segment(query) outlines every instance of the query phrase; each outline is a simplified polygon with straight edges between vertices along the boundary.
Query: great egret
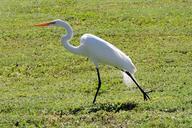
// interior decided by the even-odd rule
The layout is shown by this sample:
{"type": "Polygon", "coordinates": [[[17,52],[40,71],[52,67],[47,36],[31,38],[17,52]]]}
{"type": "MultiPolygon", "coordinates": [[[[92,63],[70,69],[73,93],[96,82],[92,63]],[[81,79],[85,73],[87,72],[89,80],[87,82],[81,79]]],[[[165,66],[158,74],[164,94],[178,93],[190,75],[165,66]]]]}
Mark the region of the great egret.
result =
{"type": "Polygon", "coordinates": [[[63,35],[61,39],[61,41],[66,49],[75,54],[76,54],[88,57],[91,61],[95,64],[98,78],[98,86],[93,102],[94,104],[97,96],[101,86],[101,82],[99,70],[99,64],[105,64],[113,66],[121,70],[128,77],[134,82],[142,93],[144,97],[144,101],[145,100],[151,99],[150,98],[147,94],[140,86],[134,77],[134,73],[136,72],[136,68],[129,57],[124,53],[113,45],[106,41],[94,35],[90,34],[84,34],[80,39],[80,45],[78,46],[74,46],[69,43],[69,42],[73,36],[73,31],[71,26],[65,21],[59,19],[49,22],[37,24],[33,25],[41,27],[46,26],[59,26],[64,28],[67,30],[67,34],[63,35]]]}

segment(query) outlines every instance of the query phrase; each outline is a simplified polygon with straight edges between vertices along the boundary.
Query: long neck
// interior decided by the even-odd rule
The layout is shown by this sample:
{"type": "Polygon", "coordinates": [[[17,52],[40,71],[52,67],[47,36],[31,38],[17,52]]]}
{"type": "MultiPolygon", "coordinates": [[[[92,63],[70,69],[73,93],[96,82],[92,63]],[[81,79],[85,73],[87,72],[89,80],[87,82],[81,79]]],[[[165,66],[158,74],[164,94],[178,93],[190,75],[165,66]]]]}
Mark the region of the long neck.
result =
{"type": "Polygon", "coordinates": [[[60,23],[60,26],[64,27],[67,31],[67,34],[63,36],[62,35],[61,41],[66,49],[73,53],[78,54],[82,53],[81,52],[80,48],[72,45],[68,42],[72,39],[73,35],[73,31],[71,26],[67,23],[63,21],[63,22],[60,23]]]}

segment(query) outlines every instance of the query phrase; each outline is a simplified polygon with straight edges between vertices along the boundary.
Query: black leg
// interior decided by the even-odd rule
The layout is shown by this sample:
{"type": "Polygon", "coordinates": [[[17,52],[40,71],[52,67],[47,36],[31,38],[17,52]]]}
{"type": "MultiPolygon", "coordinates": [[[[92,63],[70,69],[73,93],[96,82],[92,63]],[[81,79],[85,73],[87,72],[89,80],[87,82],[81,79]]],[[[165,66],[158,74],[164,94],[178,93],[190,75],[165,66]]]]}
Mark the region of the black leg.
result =
{"type": "Polygon", "coordinates": [[[98,87],[94,98],[93,103],[95,103],[97,95],[101,86],[101,82],[99,70],[100,69],[96,68],[98,77],[98,87]]]}
{"type": "Polygon", "coordinates": [[[143,94],[144,98],[144,100],[146,100],[150,99],[150,98],[144,90],[142,89],[134,78],[129,72],[125,71],[125,72],[134,82],[143,94]]]}

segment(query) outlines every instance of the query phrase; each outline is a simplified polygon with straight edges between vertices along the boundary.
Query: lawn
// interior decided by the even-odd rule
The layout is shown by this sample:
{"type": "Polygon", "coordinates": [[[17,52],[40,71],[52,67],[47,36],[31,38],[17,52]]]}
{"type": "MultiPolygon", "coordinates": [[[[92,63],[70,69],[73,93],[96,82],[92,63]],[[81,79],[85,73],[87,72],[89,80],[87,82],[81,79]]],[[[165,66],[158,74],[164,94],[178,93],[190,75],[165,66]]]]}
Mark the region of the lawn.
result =
{"type": "Polygon", "coordinates": [[[192,74],[192,0],[83,0],[9,0],[1,0],[0,5],[0,109],[0,128],[21,127],[42,127],[46,128],[55,127],[85,127],[89,128],[100,127],[139,127],[146,128],[153,127],[192,128],[192,82],[191,78],[192,74]],[[96,104],[91,104],[97,88],[97,77],[94,64],[86,58],[71,53],[64,49],[60,41],[60,36],[66,32],[61,28],[54,27],[42,28],[33,27],[33,24],[46,21],[54,20],[55,19],[62,19],[68,21],[74,29],[74,37],[70,44],[79,45],[79,37],[85,33],[91,33],[100,37],[112,43],[130,56],[137,68],[135,76],[144,89],[153,91],[149,94],[152,100],[148,101],[144,101],[142,95],[135,85],[128,87],[124,85],[120,71],[112,67],[104,65],[100,65],[100,69],[102,85],[96,104]]]}

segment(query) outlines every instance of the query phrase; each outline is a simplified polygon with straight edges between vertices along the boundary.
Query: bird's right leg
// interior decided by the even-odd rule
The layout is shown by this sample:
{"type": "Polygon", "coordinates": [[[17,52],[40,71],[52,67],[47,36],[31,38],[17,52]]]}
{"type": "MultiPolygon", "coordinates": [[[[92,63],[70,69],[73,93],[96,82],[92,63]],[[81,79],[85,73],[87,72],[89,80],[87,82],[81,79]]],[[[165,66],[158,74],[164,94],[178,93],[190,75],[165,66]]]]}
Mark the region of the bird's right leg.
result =
{"type": "Polygon", "coordinates": [[[130,77],[140,90],[143,94],[144,98],[144,100],[147,100],[151,98],[146,94],[148,93],[144,91],[140,86],[133,76],[127,71],[124,72],[130,77]]]}
{"type": "Polygon", "coordinates": [[[100,69],[96,68],[98,77],[98,87],[94,98],[93,103],[95,103],[97,95],[99,91],[101,86],[101,82],[99,70],[100,69]]]}

